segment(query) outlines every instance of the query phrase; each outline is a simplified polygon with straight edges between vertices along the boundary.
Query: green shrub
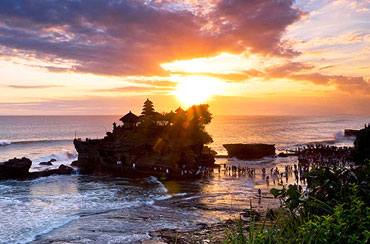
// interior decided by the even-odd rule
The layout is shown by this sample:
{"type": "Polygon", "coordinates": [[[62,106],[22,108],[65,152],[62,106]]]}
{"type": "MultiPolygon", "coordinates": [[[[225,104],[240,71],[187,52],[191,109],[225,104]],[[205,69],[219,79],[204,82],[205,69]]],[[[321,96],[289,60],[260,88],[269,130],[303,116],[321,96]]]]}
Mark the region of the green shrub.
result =
{"type": "Polygon", "coordinates": [[[336,243],[340,244],[345,243],[368,243],[370,236],[370,209],[356,194],[351,197],[350,201],[335,206],[333,214],[327,215],[321,215],[323,216],[314,215],[306,221],[298,228],[299,236],[299,243],[336,243]]]}

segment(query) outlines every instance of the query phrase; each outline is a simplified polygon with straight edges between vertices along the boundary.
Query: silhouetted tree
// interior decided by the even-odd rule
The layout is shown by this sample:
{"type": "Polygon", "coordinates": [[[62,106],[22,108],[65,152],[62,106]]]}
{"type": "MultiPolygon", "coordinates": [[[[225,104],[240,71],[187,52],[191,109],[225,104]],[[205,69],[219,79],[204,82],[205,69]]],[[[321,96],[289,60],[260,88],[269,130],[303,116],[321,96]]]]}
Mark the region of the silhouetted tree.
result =
{"type": "Polygon", "coordinates": [[[205,131],[205,125],[211,122],[212,114],[208,111],[209,106],[205,104],[195,105],[191,107],[185,111],[180,108],[178,108],[172,118],[171,125],[166,131],[163,136],[164,139],[169,142],[169,146],[173,149],[174,148],[180,148],[186,146],[191,146],[195,150],[197,154],[200,154],[202,150],[204,145],[212,142],[213,141],[210,135],[205,131]]]}

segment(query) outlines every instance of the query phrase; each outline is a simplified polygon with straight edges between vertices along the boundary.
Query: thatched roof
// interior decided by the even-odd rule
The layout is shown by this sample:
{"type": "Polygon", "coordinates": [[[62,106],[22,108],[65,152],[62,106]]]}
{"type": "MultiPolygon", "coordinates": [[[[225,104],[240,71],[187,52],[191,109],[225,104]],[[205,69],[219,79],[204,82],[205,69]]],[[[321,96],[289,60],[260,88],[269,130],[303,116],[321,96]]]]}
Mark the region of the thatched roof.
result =
{"type": "Polygon", "coordinates": [[[138,116],[137,116],[130,111],[129,113],[128,113],[119,120],[122,121],[124,123],[134,123],[138,121],[138,116]]]}

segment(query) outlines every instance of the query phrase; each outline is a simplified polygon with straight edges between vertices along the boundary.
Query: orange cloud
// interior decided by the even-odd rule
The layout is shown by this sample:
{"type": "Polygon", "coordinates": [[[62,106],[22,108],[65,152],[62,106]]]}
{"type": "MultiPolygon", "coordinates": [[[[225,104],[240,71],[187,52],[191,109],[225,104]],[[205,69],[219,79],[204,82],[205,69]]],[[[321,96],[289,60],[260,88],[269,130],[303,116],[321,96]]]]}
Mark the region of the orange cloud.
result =
{"type": "MultiPolygon", "coordinates": [[[[56,59],[66,60],[73,64],[67,71],[110,75],[164,75],[169,74],[160,67],[161,63],[170,62],[175,60],[214,56],[222,52],[241,53],[247,50],[265,55],[291,56],[298,54],[280,40],[287,27],[301,18],[304,13],[293,7],[293,0],[282,1],[278,0],[255,1],[231,0],[205,1],[178,1],[175,5],[172,1],[118,0],[108,2],[104,0],[55,1],[34,0],[31,5],[23,1],[0,1],[0,19],[5,20],[0,28],[0,47],[1,55],[12,55],[35,58],[52,62],[56,59]]],[[[67,70],[51,65],[44,67],[54,71],[67,70]]]]}

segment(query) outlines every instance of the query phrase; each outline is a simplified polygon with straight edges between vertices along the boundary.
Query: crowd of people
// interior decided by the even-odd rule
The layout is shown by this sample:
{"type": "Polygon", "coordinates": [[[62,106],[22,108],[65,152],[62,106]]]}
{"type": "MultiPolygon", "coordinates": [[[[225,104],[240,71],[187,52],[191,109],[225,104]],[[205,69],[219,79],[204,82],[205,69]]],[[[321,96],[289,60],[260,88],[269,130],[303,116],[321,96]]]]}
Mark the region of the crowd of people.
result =
{"type": "MultiPolygon", "coordinates": [[[[228,165],[224,164],[224,173],[227,174],[231,175],[246,176],[246,175],[250,177],[254,177],[256,173],[256,171],[254,168],[244,167],[238,166],[228,165]]],[[[220,170],[219,171],[220,173],[220,170]]]]}
{"type": "Polygon", "coordinates": [[[353,164],[353,157],[354,149],[351,147],[340,147],[318,144],[313,145],[309,145],[305,147],[297,149],[298,160],[300,164],[306,165],[309,167],[313,165],[326,167],[335,165],[350,166],[353,164]]]}
{"type": "MultiPolygon", "coordinates": [[[[294,176],[297,183],[299,182],[304,183],[305,178],[304,177],[304,172],[308,170],[307,168],[300,164],[294,164],[293,166],[289,165],[285,165],[282,172],[278,167],[266,168],[259,169],[262,174],[262,177],[266,182],[268,186],[271,180],[275,186],[277,182],[283,184],[285,178],[285,183],[288,183],[289,177],[294,176]]],[[[238,176],[238,177],[242,176],[255,177],[256,175],[256,169],[254,168],[229,165],[223,164],[223,171],[225,175],[234,176],[238,176]]],[[[219,168],[219,173],[221,170],[219,168]]]]}
{"type": "MultiPolygon", "coordinates": [[[[318,144],[313,145],[308,145],[304,147],[298,148],[295,150],[295,154],[298,158],[298,162],[292,165],[285,165],[283,169],[276,167],[256,169],[262,173],[262,178],[268,186],[272,182],[273,185],[288,183],[290,178],[293,177],[294,181],[289,182],[296,184],[301,191],[303,191],[303,186],[307,183],[305,173],[309,171],[312,166],[319,167],[338,166],[353,167],[353,157],[354,149],[351,147],[340,147],[318,144]]],[[[225,175],[227,174],[231,176],[241,176],[256,177],[256,170],[255,168],[223,164],[223,170],[225,175]]]]}

